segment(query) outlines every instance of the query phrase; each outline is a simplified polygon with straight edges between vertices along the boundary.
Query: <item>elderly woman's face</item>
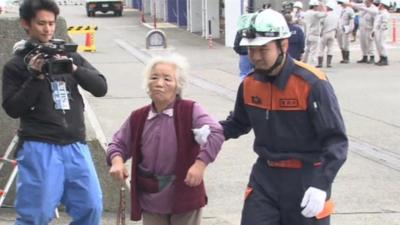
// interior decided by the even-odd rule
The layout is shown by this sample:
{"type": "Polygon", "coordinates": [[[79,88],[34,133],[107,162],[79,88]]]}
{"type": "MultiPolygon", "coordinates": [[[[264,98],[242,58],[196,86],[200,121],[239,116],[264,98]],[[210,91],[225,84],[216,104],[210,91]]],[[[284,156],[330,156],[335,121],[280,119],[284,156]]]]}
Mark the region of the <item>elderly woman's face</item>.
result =
{"type": "Polygon", "coordinates": [[[169,104],[173,102],[176,98],[177,90],[176,70],[173,65],[164,63],[160,63],[155,66],[152,71],[149,80],[149,93],[151,98],[155,104],[169,104]]]}

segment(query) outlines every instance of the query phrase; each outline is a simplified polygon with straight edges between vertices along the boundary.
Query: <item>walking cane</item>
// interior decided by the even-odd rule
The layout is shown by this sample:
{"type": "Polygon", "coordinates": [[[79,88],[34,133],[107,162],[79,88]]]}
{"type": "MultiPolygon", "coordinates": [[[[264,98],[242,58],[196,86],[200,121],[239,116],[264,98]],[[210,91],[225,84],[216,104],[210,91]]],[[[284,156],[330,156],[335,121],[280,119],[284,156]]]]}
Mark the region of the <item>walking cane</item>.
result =
{"type": "Polygon", "coordinates": [[[124,184],[121,184],[120,189],[120,200],[118,212],[117,219],[117,225],[125,225],[125,209],[126,205],[125,198],[125,188],[124,184]]]}

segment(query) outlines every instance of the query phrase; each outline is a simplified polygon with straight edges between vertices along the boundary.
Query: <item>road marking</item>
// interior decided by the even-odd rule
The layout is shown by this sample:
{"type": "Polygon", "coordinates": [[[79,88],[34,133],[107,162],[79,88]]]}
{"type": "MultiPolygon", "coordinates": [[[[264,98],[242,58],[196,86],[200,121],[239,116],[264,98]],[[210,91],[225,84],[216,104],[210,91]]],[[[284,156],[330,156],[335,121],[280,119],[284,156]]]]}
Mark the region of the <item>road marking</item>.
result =
{"type": "Polygon", "coordinates": [[[362,143],[357,141],[350,141],[349,144],[349,148],[353,152],[378,163],[379,164],[393,169],[400,172],[400,156],[399,154],[382,149],[376,146],[371,145],[366,143],[362,143]]]}

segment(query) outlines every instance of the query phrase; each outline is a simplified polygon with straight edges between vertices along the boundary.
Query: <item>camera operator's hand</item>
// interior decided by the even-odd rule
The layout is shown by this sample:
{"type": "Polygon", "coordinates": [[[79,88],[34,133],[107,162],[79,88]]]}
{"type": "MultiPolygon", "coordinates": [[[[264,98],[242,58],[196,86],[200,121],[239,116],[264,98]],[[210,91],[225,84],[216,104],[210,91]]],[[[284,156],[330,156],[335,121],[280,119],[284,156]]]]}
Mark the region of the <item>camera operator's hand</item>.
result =
{"type": "Polygon", "coordinates": [[[60,55],[58,54],[54,56],[58,59],[67,59],[72,61],[72,71],[75,72],[77,68],[77,66],[73,63],[73,59],[68,57],[64,55],[60,55]]]}
{"type": "Polygon", "coordinates": [[[31,58],[31,59],[28,64],[28,71],[34,74],[36,79],[44,79],[44,75],[42,73],[42,68],[45,62],[43,57],[42,54],[38,54],[31,58]]]}

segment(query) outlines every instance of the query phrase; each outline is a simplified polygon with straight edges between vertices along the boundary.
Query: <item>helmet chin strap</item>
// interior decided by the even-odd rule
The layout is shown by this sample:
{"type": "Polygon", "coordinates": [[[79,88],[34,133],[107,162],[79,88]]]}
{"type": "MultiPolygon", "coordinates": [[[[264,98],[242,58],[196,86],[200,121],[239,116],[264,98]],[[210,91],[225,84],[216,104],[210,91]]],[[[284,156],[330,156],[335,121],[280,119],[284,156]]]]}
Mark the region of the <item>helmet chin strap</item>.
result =
{"type": "Polygon", "coordinates": [[[276,45],[277,43],[280,53],[275,61],[275,62],[270,68],[265,70],[263,69],[255,69],[256,72],[261,74],[270,75],[272,71],[276,69],[277,67],[281,65],[284,59],[284,53],[281,44],[281,40],[277,40],[276,45]]]}

